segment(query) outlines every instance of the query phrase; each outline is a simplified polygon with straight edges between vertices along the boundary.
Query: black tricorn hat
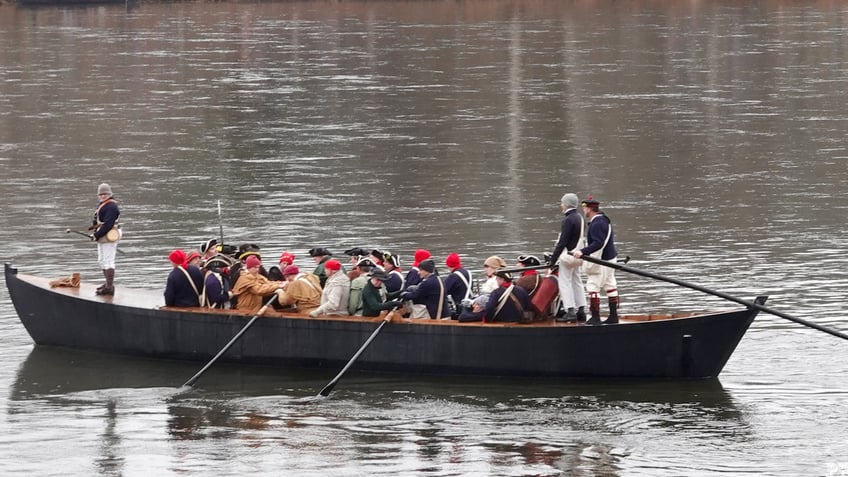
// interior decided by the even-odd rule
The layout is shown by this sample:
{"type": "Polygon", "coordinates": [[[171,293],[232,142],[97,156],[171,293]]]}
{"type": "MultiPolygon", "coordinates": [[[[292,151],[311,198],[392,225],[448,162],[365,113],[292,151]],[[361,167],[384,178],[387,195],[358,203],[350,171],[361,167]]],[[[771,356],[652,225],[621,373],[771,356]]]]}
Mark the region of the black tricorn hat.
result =
{"type": "Polygon", "coordinates": [[[520,255],[517,259],[517,261],[526,267],[532,266],[536,266],[541,265],[540,261],[536,256],[530,255],[520,255]]]}
{"type": "Polygon", "coordinates": [[[390,264],[396,267],[398,267],[400,263],[398,256],[390,253],[386,252],[383,259],[385,264],[390,264]]]}
{"type": "Polygon", "coordinates": [[[581,201],[581,205],[589,206],[593,206],[595,207],[599,206],[600,202],[595,199],[590,195],[587,198],[581,201]]]}
{"type": "Polygon", "coordinates": [[[308,255],[311,257],[326,256],[330,256],[333,254],[326,249],[327,248],[319,247],[315,247],[317,248],[313,248],[308,251],[308,255]]]}
{"type": "Polygon", "coordinates": [[[346,255],[353,256],[364,256],[369,255],[370,252],[360,247],[356,247],[344,251],[345,256],[346,255]]]}
{"type": "Polygon", "coordinates": [[[373,261],[367,258],[363,258],[356,263],[356,267],[368,267],[369,269],[375,267],[375,265],[373,261]]]}
{"type": "Polygon", "coordinates": [[[233,259],[227,255],[219,254],[214,256],[207,260],[204,266],[208,269],[211,268],[222,268],[231,267],[234,263],[233,259]]]}
{"type": "Polygon", "coordinates": [[[246,251],[253,251],[255,252],[260,250],[261,249],[259,245],[255,244],[247,243],[239,245],[239,253],[242,253],[246,251]]]}
{"type": "Polygon", "coordinates": [[[261,259],[261,254],[259,251],[255,250],[247,250],[240,253],[239,252],[238,259],[241,260],[246,260],[249,256],[254,255],[261,259]]]}
{"type": "Polygon", "coordinates": [[[217,240],[213,238],[208,240],[204,242],[200,245],[200,249],[201,253],[204,253],[209,249],[216,246],[218,244],[217,240]]]}
{"type": "Polygon", "coordinates": [[[368,274],[369,277],[378,279],[384,281],[388,279],[389,277],[387,273],[383,270],[379,269],[375,269],[375,270],[368,274]]]}
{"type": "Polygon", "coordinates": [[[507,271],[499,270],[494,273],[494,275],[502,278],[508,281],[511,281],[513,277],[511,273],[507,271]]]}

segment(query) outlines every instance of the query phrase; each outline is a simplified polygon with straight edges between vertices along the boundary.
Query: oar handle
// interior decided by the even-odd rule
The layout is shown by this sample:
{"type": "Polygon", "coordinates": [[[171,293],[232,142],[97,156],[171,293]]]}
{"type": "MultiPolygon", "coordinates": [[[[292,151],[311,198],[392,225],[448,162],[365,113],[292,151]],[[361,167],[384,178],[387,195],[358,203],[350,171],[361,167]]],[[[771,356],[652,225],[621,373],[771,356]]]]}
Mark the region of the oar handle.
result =
{"type": "Polygon", "coordinates": [[[81,231],[69,229],[66,229],[66,233],[75,233],[81,235],[90,239],[93,239],[93,234],[89,234],[81,231]]]}
{"type": "Polygon", "coordinates": [[[505,268],[498,269],[497,271],[502,272],[507,272],[511,273],[527,271],[534,270],[547,269],[552,268],[552,265],[547,264],[545,265],[531,266],[527,267],[505,268]]]}

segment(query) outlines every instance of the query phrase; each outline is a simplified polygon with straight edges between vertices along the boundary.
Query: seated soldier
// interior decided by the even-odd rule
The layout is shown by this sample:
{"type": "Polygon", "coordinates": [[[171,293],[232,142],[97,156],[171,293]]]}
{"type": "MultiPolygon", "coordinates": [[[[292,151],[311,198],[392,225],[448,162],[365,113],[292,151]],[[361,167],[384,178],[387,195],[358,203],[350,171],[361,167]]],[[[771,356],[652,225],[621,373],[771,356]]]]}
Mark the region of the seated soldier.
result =
{"type": "Polygon", "coordinates": [[[498,269],[507,267],[506,263],[500,256],[489,256],[484,262],[484,272],[486,276],[486,280],[480,288],[480,294],[489,294],[499,287],[496,280],[495,273],[498,269]]]}
{"type": "Polygon", "coordinates": [[[349,279],[352,280],[359,275],[358,271],[356,268],[358,262],[364,258],[366,258],[369,252],[365,249],[360,247],[354,247],[343,252],[344,254],[349,256],[349,265],[352,271],[346,272],[349,279]]]}
{"type": "Polygon", "coordinates": [[[292,265],[295,259],[295,255],[287,251],[283,251],[278,261],[278,265],[272,266],[268,271],[268,278],[273,281],[285,280],[284,271],[288,266],[292,265]]]}
{"type": "Polygon", "coordinates": [[[470,309],[464,309],[458,317],[458,322],[476,322],[483,321],[486,305],[490,296],[491,295],[480,295],[473,300],[470,309]]]}
{"type": "Polygon", "coordinates": [[[464,300],[468,300],[471,296],[472,280],[471,273],[462,266],[460,258],[457,253],[451,253],[446,258],[445,264],[451,272],[444,280],[444,285],[447,293],[451,301],[452,317],[457,318],[461,312],[461,305],[464,300]]]}
{"type": "Polygon", "coordinates": [[[417,249],[414,254],[414,260],[404,280],[404,289],[407,289],[412,286],[418,285],[423,280],[419,272],[419,265],[421,261],[428,259],[432,256],[429,251],[424,249],[417,249]]]}
{"type": "MultiPolygon", "coordinates": [[[[232,287],[235,288],[237,282],[241,276],[241,270],[243,269],[246,259],[251,256],[254,256],[259,259],[261,264],[261,255],[259,246],[254,244],[241,244],[236,256],[238,260],[234,265],[230,267],[230,278],[232,287]]],[[[268,273],[264,266],[260,266],[259,273],[266,278],[268,277],[268,273]]]]}
{"type": "Polygon", "coordinates": [[[217,239],[210,239],[200,244],[200,251],[203,255],[203,261],[205,262],[213,257],[219,253],[217,245],[218,243],[217,239]]]}
{"type": "MultiPolygon", "coordinates": [[[[531,297],[538,288],[543,277],[535,270],[524,270],[521,274],[515,281],[515,285],[525,289],[531,297]]],[[[521,268],[541,266],[540,260],[536,257],[532,255],[520,255],[517,259],[517,267],[521,268]]]]}
{"type": "Polygon", "coordinates": [[[355,265],[357,266],[346,275],[351,279],[350,288],[348,310],[350,315],[362,315],[362,291],[369,280],[369,275],[374,267],[374,263],[368,258],[363,258],[355,265]],[[353,274],[354,278],[350,278],[353,274]]]}
{"type": "Polygon", "coordinates": [[[320,306],[307,314],[311,317],[316,317],[320,315],[348,315],[348,310],[350,287],[350,282],[343,270],[340,262],[330,259],[323,263],[327,279],[321,295],[320,306]]]}
{"type": "Polygon", "coordinates": [[[282,290],[278,291],[278,303],[284,307],[292,307],[299,313],[308,313],[319,307],[322,293],[318,277],[313,274],[306,272],[300,272],[297,266],[290,265],[285,268],[283,272],[285,279],[282,290]]]}
{"type": "Polygon", "coordinates": [[[484,321],[489,322],[515,322],[524,321],[524,310],[531,310],[531,306],[529,296],[524,289],[516,286],[512,282],[512,277],[511,273],[504,271],[496,271],[495,276],[498,284],[498,288],[492,292],[488,300],[484,314],[484,321]]]}
{"type": "Polygon", "coordinates": [[[388,277],[385,271],[378,268],[369,274],[369,279],[362,291],[362,304],[361,315],[368,317],[379,316],[380,312],[384,310],[391,310],[401,306],[401,300],[393,300],[389,301],[389,296],[383,284],[388,277]]]}
{"type": "Polygon", "coordinates": [[[186,262],[188,265],[192,265],[200,269],[202,266],[203,259],[201,253],[196,250],[192,250],[187,253],[186,262]]]}
{"type": "Polygon", "coordinates": [[[384,268],[384,262],[383,264],[385,254],[381,251],[377,249],[373,249],[370,253],[369,258],[377,267],[384,268]]]}
{"type": "Polygon", "coordinates": [[[206,260],[203,270],[204,274],[204,281],[205,307],[224,309],[230,307],[230,299],[232,296],[229,280],[227,274],[229,267],[233,264],[232,259],[225,255],[218,254],[206,260]]]}
{"type": "Polygon", "coordinates": [[[386,287],[388,293],[396,293],[400,291],[404,288],[404,278],[401,270],[399,266],[399,259],[397,255],[386,252],[384,256],[384,269],[388,275],[388,279],[384,280],[384,284],[386,287]]]}
{"type": "Polygon", "coordinates": [[[369,258],[365,257],[366,258],[362,258],[356,262],[351,270],[347,274],[349,280],[353,281],[360,276],[364,276],[371,272],[375,265],[369,258]]]}
{"type": "Polygon", "coordinates": [[[168,276],[164,293],[165,302],[166,306],[192,307],[196,307],[200,306],[201,291],[203,287],[203,277],[200,269],[192,265],[186,264],[186,254],[181,250],[174,250],[169,255],[169,259],[173,267],[168,276]]]}
{"type": "Polygon", "coordinates": [[[266,297],[273,295],[283,286],[282,282],[269,280],[260,273],[261,265],[260,259],[255,255],[250,255],[245,259],[244,267],[240,272],[239,277],[232,289],[232,293],[237,299],[236,308],[249,313],[257,313],[263,306],[267,300],[266,297]]]}
{"type": "Polygon", "coordinates": [[[326,280],[328,279],[328,275],[325,270],[325,266],[326,262],[332,259],[332,253],[324,247],[317,247],[309,250],[308,255],[314,259],[316,266],[312,273],[318,277],[322,288],[325,287],[326,280]]]}
{"type": "Polygon", "coordinates": [[[411,301],[413,305],[410,314],[410,318],[430,318],[435,319],[450,318],[451,314],[448,304],[448,300],[443,283],[440,278],[436,273],[435,264],[432,260],[427,259],[418,264],[419,272],[422,279],[419,284],[408,288],[399,295],[402,299],[411,301]]]}

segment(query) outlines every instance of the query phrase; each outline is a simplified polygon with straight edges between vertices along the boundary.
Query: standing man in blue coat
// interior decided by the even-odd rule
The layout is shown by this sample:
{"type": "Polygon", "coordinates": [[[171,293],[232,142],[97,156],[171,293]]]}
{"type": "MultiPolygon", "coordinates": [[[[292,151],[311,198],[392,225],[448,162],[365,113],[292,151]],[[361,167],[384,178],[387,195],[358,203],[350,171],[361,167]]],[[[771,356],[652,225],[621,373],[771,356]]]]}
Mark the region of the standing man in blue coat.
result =
{"type": "MultiPolygon", "coordinates": [[[[581,202],[582,209],[589,221],[587,237],[587,246],[572,253],[575,258],[581,258],[584,254],[606,261],[613,261],[617,255],[614,239],[614,234],[610,219],[604,213],[599,211],[599,202],[590,196],[581,202]]],[[[620,302],[618,290],[613,268],[588,262],[584,262],[582,266],[587,276],[586,290],[589,296],[589,303],[591,316],[586,324],[600,324],[600,293],[602,289],[608,298],[610,314],[604,324],[615,324],[619,322],[617,313],[620,302]]]]}
{"type": "Polygon", "coordinates": [[[98,256],[98,262],[105,278],[105,283],[96,290],[96,295],[114,295],[115,260],[118,244],[121,234],[118,222],[120,211],[109,184],[103,183],[98,186],[98,197],[99,203],[89,230],[93,231],[90,239],[97,242],[98,256]]]}
{"type": "Polygon", "coordinates": [[[562,196],[560,205],[563,215],[558,240],[552,253],[550,262],[552,269],[558,267],[557,277],[560,300],[565,312],[563,316],[557,315],[557,321],[572,322],[586,322],[585,310],[586,300],[580,273],[581,261],[574,259],[570,254],[584,245],[583,238],[585,223],[578,209],[578,196],[573,193],[567,193],[562,196]]]}

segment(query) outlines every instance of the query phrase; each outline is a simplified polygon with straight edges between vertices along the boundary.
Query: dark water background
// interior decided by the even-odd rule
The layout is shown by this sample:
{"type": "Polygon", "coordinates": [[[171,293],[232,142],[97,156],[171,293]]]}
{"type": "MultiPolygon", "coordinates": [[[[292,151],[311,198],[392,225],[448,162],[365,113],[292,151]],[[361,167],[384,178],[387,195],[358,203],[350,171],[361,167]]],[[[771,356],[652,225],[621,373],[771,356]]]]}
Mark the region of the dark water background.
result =
{"type": "MultiPolygon", "coordinates": [[[[168,250],[194,248],[223,229],[227,243],[257,242],[272,260],[283,250],[293,250],[304,267],[310,247],[377,247],[397,252],[408,265],[416,248],[429,248],[439,260],[455,250],[476,271],[488,255],[542,254],[556,239],[559,198],[566,192],[595,196],[615,222],[620,251],[634,258],[631,265],[750,299],[764,292],[775,309],[848,333],[845,317],[848,131],[848,6],[841,2],[473,1],[169,3],[73,8],[0,7],[0,164],[2,217],[0,257],[28,273],[62,276],[78,270],[86,281],[99,279],[92,245],[64,231],[85,228],[95,205],[97,183],[109,181],[122,205],[125,231],[117,278],[124,285],[158,289],[165,282],[168,250]]],[[[759,317],[718,380],[703,382],[535,381],[371,375],[352,372],[326,401],[312,398],[331,377],[326,372],[215,367],[192,393],[178,394],[175,388],[198,370],[198,363],[167,363],[33,347],[3,288],[0,297],[0,469],[19,475],[696,475],[848,475],[848,342],[766,314],[759,317]]],[[[731,305],[719,299],[640,277],[619,275],[624,312],[714,309],[731,305]]]]}

